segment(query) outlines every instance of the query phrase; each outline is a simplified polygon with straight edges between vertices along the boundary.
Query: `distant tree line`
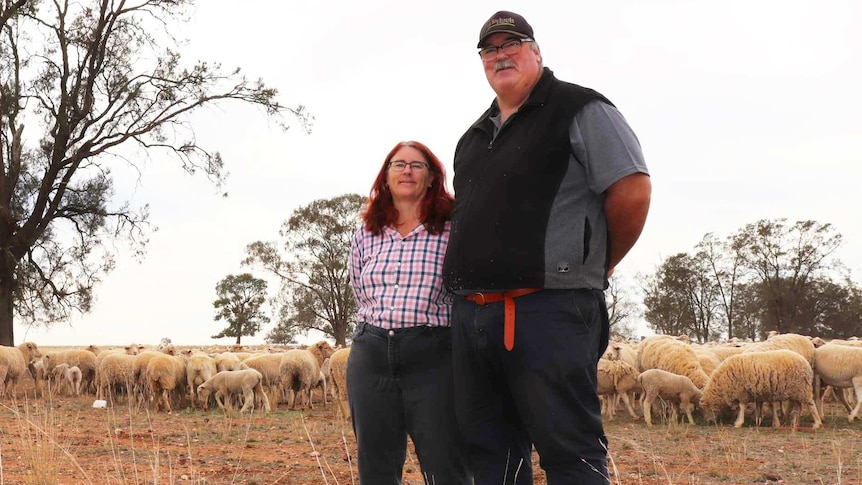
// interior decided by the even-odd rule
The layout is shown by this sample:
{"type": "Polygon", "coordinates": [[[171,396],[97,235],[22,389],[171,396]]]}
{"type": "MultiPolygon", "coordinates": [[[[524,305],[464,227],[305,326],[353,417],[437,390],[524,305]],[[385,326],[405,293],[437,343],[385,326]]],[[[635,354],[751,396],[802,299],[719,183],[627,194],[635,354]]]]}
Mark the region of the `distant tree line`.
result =
{"type": "Polygon", "coordinates": [[[664,259],[653,274],[642,277],[644,318],[652,330],[662,334],[685,335],[699,342],[731,337],[762,339],[770,331],[836,338],[844,338],[857,334],[862,323],[862,288],[851,280],[848,270],[833,254],[842,244],[842,236],[830,224],[807,220],[790,224],[781,218],[750,223],[724,239],[708,232],[691,252],[678,253],[664,259]]]}

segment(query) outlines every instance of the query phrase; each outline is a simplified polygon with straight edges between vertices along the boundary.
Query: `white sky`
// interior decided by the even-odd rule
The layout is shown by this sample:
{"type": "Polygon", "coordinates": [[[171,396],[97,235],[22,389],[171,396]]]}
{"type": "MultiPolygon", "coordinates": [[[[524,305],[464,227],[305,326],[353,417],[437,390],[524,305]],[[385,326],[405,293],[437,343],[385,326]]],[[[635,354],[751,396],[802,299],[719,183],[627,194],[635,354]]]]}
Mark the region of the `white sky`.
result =
{"type": "MultiPolygon", "coordinates": [[[[124,256],[98,289],[95,311],[49,330],[15,326],[16,343],[29,339],[41,345],[82,345],[157,344],[163,336],[181,345],[230,343],[232,339],[210,339],[225,326],[213,320],[216,283],[226,275],[246,271],[239,263],[249,241],[277,239],[280,225],[299,205],[349,192],[367,193],[384,156],[397,141],[414,138],[428,145],[448,167],[451,187],[451,163],[456,140],[493,100],[474,47],[483,21],[502,8],[522,13],[533,27],[546,64],[561,79],[594,88],[616,104],[639,136],[653,180],[653,203],[642,238],[618,270],[623,276],[651,272],[665,256],[692,249],[707,231],[722,237],[762,218],[812,219],[833,224],[846,241],[838,256],[850,267],[857,282],[862,281],[862,197],[858,184],[862,177],[862,3],[852,0],[690,2],[639,0],[564,3],[541,0],[519,3],[441,0],[421,3],[400,0],[268,1],[201,0],[191,21],[179,34],[188,38],[188,59],[218,60],[278,88],[287,104],[304,103],[316,119],[310,136],[297,129],[284,134],[256,110],[229,104],[206,112],[195,127],[199,142],[222,152],[230,174],[225,199],[202,177],[191,177],[157,157],[149,162],[140,185],[117,187],[136,204],[151,203],[151,222],[158,227],[141,264],[124,256]]],[[[255,337],[243,337],[243,343],[262,343],[266,329],[255,337]]]]}

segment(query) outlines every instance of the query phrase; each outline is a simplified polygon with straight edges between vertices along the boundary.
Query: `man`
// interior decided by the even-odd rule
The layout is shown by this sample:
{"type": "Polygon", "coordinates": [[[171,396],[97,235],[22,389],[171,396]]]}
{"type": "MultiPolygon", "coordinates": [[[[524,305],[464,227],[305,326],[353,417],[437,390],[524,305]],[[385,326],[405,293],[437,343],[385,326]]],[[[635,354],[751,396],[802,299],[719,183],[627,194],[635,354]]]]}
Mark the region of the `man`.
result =
{"type": "Polygon", "coordinates": [[[608,316],[603,293],[610,274],[637,240],[645,222],[651,194],[650,178],[636,136],[609,99],[592,90],[558,80],[544,64],[531,27],[519,14],[503,11],[494,14],[481,28],[478,46],[486,77],[496,96],[490,108],[467,130],[458,143],[454,159],[456,208],[444,268],[444,282],[456,295],[452,317],[453,350],[458,420],[468,447],[476,485],[532,484],[531,448],[535,445],[549,485],[609,483],[606,445],[596,388],[596,366],[608,343],[608,316]]]}

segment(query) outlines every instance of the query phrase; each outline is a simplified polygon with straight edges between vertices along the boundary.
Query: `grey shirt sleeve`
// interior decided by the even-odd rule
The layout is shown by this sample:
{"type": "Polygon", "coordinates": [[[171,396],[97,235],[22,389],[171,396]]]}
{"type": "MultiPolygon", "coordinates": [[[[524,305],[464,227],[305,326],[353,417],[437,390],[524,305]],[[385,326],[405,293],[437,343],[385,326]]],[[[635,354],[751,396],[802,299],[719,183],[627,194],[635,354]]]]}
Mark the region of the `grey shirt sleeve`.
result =
{"type": "Polygon", "coordinates": [[[579,164],[585,168],[589,188],[596,193],[602,193],[617,180],[634,173],[649,173],[646,166],[640,144],[635,134],[621,113],[613,106],[598,100],[593,100],[585,105],[573,120],[569,130],[572,152],[579,164]]]}

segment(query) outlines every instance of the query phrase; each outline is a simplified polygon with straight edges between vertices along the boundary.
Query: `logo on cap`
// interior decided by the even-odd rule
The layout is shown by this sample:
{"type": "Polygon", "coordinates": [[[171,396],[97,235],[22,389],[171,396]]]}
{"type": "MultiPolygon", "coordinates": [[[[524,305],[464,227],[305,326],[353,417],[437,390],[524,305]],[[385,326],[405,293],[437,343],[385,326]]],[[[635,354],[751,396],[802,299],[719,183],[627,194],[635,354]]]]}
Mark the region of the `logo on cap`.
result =
{"type": "Polygon", "coordinates": [[[515,26],[515,19],[511,17],[498,17],[498,18],[490,20],[488,26],[489,29],[495,26],[500,25],[509,25],[513,27],[515,26]]]}

